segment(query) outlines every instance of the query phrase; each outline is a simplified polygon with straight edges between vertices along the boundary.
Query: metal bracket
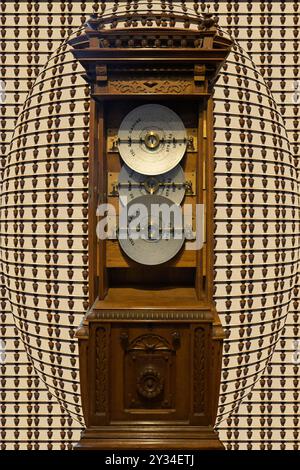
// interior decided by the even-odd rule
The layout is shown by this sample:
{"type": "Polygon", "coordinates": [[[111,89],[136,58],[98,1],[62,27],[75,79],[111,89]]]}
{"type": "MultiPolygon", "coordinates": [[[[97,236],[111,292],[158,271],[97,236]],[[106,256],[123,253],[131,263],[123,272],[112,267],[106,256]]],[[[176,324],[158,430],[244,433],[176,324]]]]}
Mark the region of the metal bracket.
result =
{"type": "MultiPolygon", "coordinates": [[[[110,196],[117,197],[119,194],[119,188],[124,186],[133,187],[134,183],[129,184],[125,183],[118,183],[118,173],[108,173],[108,195],[110,196]]],[[[185,188],[186,194],[190,196],[196,195],[196,172],[186,173],[186,180],[183,184],[185,188]]],[[[168,187],[182,187],[181,183],[159,183],[159,186],[168,187]]],[[[143,187],[145,183],[141,182],[134,185],[137,187],[143,187]]]]}

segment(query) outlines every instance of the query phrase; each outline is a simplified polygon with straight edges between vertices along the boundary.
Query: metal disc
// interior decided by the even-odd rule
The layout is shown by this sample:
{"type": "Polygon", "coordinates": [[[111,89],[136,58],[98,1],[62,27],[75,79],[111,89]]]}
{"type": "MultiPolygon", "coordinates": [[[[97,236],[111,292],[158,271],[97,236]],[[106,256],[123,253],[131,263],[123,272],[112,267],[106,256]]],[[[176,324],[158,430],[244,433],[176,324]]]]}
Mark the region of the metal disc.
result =
{"type": "Polygon", "coordinates": [[[159,175],[151,176],[138,173],[133,170],[124,164],[119,174],[119,181],[118,179],[119,187],[119,195],[122,205],[125,205],[136,198],[143,195],[160,195],[169,198],[174,203],[178,205],[182,202],[185,194],[185,180],[184,173],[180,165],[178,165],[172,170],[166,173],[159,175]]]}
{"type": "Polygon", "coordinates": [[[144,265],[158,265],[166,262],[173,258],[179,251],[183,245],[185,239],[182,209],[166,197],[153,195],[147,195],[136,198],[123,208],[120,219],[118,236],[120,245],[123,251],[133,260],[144,265]],[[170,213],[172,214],[172,210],[176,211],[176,216],[166,217],[160,216],[162,214],[154,211],[158,208],[171,209],[170,213]]]}
{"type": "Polygon", "coordinates": [[[156,175],[168,172],[178,164],[184,155],[187,147],[187,135],[186,130],[182,121],[178,115],[168,107],[156,104],[147,104],[138,107],[131,111],[123,120],[120,127],[118,135],[119,145],[119,151],[122,158],[127,165],[136,172],[147,175],[156,175]]]}

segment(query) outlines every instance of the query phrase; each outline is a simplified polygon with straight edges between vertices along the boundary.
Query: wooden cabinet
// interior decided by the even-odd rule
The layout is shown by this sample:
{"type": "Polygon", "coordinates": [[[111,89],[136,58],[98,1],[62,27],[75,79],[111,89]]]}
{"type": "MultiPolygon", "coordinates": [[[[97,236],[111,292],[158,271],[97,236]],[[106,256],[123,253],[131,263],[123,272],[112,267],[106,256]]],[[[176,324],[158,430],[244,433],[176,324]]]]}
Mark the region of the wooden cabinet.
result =
{"type": "MultiPolygon", "coordinates": [[[[231,42],[220,34],[211,15],[191,20],[188,26],[182,26],[182,20],[175,17],[180,26],[174,28],[160,23],[155,26],[142,16],[133,29],[131,21],[122,29],[107,28],[110,19],[91,17],[83,35],[71,40],[74,55],[85,68],[87,79],[91,87],[90,137],[89,256],[90,309],[78,331],[82,398],[86,428],[77,449],[223,449],[214,428],[219,394],[223,332],[213,301],[213,251],[214,247],[213,200],[213,85],[220,67],[229,53],[231,42]],[[118,240],[97,239],[97,208],[99,204],[111,204],[118,211],[120,207],[118,177],[123,164],[117,130],[129,112],[148,103],[166,106],[172,115],[176,113],[186,132],[184,154],[180,163],[185,176],[185,195],[181,203],[182,211],[189,203],[195,214],[191,224],[193,229],[197,219],[196,206],[204,206],[203,243],[190,251],[185,240],[179,252],[166,262],[147,265],[132,259],[122,248],[118,240]]],[[[146,134],[160,142],[159,131],[148,129],[146,134]]],[[[153,245],[153,257],[157,256],[158,245],[153,245]]],[[[172,136],[174,146],[177,140],[172,136]]]]}
{"type": "Polygon", "coordinates": [[[139,312],[127,310],[96,310],[79,332],[83,397],[86,401],[85,417],[88,428],[80,445],[87,448],[170,448],[171,443],[173,448],[223,448],[212,429],[216,413],[222,343],[222,327],[215,323],[211,311],[189,310],[140,310],[139,312]],[[176,443],[173,437],[177,428],[176,443]]]}

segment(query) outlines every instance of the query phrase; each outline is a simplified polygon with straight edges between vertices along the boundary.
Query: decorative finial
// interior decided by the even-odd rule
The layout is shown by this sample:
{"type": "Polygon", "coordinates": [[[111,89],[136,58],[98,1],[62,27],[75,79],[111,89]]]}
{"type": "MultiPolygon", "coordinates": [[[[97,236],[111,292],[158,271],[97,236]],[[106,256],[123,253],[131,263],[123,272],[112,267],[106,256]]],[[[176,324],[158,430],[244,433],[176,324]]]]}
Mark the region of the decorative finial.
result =
{"type": "Polygon", "coordinates": [[[209,29],[213,27],[216,27],[218,23],[218,19],[210,12],[210,5],[207,5],[206,7],[206,11],[204,12],[203,13],[202,28],[205,29],[209,29]]]}

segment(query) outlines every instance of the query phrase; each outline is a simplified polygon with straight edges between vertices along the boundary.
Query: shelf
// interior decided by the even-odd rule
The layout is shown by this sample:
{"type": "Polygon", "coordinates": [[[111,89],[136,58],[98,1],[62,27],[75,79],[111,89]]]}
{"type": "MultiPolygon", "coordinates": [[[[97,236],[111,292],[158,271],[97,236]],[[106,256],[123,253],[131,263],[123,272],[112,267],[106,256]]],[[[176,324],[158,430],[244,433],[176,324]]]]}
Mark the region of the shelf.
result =
{"type": "Polygon", "coordinates": [[[181,309],[191,310],[195,309],[200,310],[206,310],[211,308],[211,305],[207,302],[197,299],[195,289],[191,287],[157,288],[158,289],[148,288],[150,289],[140,288],[116,287],[118,288],[110,288],[107,295],[104,300],[98,300],[94,305],[94,309],[149,309],[162,309],[183,310],[181,309]]]}

